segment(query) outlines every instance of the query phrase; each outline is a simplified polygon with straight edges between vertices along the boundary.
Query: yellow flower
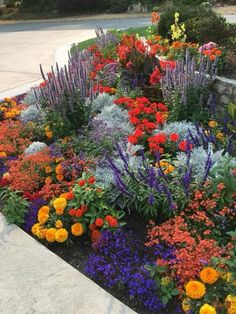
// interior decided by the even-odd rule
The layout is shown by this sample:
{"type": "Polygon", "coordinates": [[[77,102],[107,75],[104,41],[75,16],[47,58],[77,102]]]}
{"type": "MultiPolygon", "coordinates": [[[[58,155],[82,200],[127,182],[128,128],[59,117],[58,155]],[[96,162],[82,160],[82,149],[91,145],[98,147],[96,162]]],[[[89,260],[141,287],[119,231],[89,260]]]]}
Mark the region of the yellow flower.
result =
{"type": "Polygon", "coordinates": [[[65,177],[61,174],[58,174],[56,177],[58,181],[62,181],[64,178],[65,177]]]}
{"type": "Polygon", "coordinates": [[[68,233],[66,229],[62,228],[61,229],[57,229],[55,233],[55,238],[57,242],[61,243],[66,241],[68,237],[68,233]]]}
{"type": "Polygon", "coordinates": [[[166,161],[162,161],[161,159],[160,163],[160,167],[165,167],[169,165],[170,164],[166,161]]]}
{"type": "Polygon", "coordinates": [[[84,232],[84,231],[83,227],[81,223],[76,223],[72,225],[71,228],[71,233],[75,236],[81,236],[84,232]]]}
{"type": "Polygon", "coordinates": [[[212,284],[216,282],[218,280],[219,276],[218,272],[214,269],[210,267],[207,267],[203,269],[200,273],[200,277],[203,282],[208,284],[212,284]]]}
{"type": "Polygon", "coordinates": [[[67,202],[65,198],[61,197],[57,198],[56,198],[53,203],[54,209],[55,207],[56,212],[58,215],[62,215],[64,212],[65,207],[66,209],[67,203],[67,202]]]}
{"type": "Polygon", "coordinates": [[[41,212],[42,213],[38,213],[38,220],[40,224],[41,225],[48,221],[49,217],[49,215],[45,213],[41,212]]]}
{"type": "Polygon", "coordinates": [[[187,296],[193,299],[200,299],[205,295],[206,289],[205,285],[202,283],[198,281],[194,281],[192,280],[188,282],[185,288],[187,296]]]}
{"type": "Polygon", "coordinates": [[[227,296],[225,301],[229,303],[231,305],[236,305],[236,296],[230,295],[227,296]]]}
{"type": "Polygon", "coordinates": [[[236,314],[236,306],[231,306],[228,310],[228,314],[236,314]]]}
{"type": "Polygon", "coordinates": [[[47,173],[51,173],[52,172],[52,168],[50,166],[46,166],[48,167],[45,167],[45,172],[47,173]]]}
{"type": "Polygon", "coordinates": [[[46,230],[48,229],[39,228],[38,230],[37,228],[36,236],[40,239],[45,239],[46,234],[46,230]]]}
{"type": "Polygon", "coordinates": [[[203,305],[200,309],[199,314],[217,314],[216,309],[212,306],[206,303],[206,304],[203,305]]]}
{"type": "Polygon", "coordinates": [[[212,120],[208,122],[209,127],[214,128],[219,124],[214,120],[212,120]]]}
{"type": "Polygon", "coordinates": [[[58,229],[63,227],[63,224],[61,220],[56,220],[55,225],[57,229],[58,227],[58,229]]]}
{"type": "Polygon", "coordinates": [[[219,131],[216,135],[216,138],[221,141],[224,140],[225,136],[224,133],[220,132],[219,131]]]}
{"type": "Polygon", "coordinates": [[[182,302],[182,308],[185,313],[189,313],[187,312],[190,311],[191,307],[189,303],[190,300],[187,298],[185,298],[182,302]]]}
{"type": "Polygon", "coordinates": [[[55,237],[56,229],[54,228],[50,228],[46,230],[46,234],[45,236],[47,241],[50,242],[55,242],[56,238],[55,237]]]}
{"type": "Polygon", "coordinates": [[[10,174],[11,173],[7,172],[3,174],[3,178],[5,179],[9,179],[10,178],[10,174]]]}
{"type": "Polygon", "coordinates": [[[35,235],[36,235],[37,232],[40,227],[40,225],[41,224],[37,223],[33,225],[31,229],[32,234],[35,235]]]}
{"type": "Polygon", "coordinates": [[[63,173],[63,169],[61,164],[58,164],[55,169],[55,173],[58,174],[62,174],[63,173]]]}

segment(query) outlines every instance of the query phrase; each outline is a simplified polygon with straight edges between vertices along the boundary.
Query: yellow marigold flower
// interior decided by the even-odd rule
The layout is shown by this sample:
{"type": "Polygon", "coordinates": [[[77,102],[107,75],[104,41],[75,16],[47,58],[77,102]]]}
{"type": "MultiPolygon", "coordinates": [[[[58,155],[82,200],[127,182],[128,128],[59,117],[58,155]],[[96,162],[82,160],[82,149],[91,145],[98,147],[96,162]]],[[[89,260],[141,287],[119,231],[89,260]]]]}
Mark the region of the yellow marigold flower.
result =
{"type": "Polygon", "coordinates": [[[49,206],[42,206],[39,210],[38,214],[40,213],[44,213],[47,214],[51,211],[50,210],[49,206]]]}
{"type": "Polygon", "coordinates": [[[227,302],[231,305],[236,305],[236,296],[230,295],[228,295],[225,300],[227,302]]]}
{"type": "Polygon", "coordinates": [[[209,127],[214,128],[219,124],[214,120],[212,120],[208,122],[209,127]]]}
{"type": "Polygon", "coordinates": [[[0,159],[2,157],[6,157],[7,156],[6,152],[0,152],[0,159]]]}
{"type": "Polygon", "coordinates": [[[41,225],[48,221],[49,217],[49,215],[48,214],[41,212],[43,213],[38,213],[38,220],[40,224],[41,225]]]}
{"type": "Polygon", "coordinates": [[[40,228],[38,230],[37,228],[36,236],[40,239],[45,239],[46,233],[46,229],[40,228]]]}
{"type": "Polygon", "coordinates": [[[199,314],[217,314],[216,309],[212,306],[206,303],[206,304],[203,305],[200,309],[199,314]]]}
{"type": "Polygon", "coordinates": [[[71,233],[75,236],[81,236],[84,232],[84,231],[83,227],[81,223],[76,223],[72,225],[71,228],[71,233]]]}
{"type": "Polygon", "coordinates": [[[35,235],[36,235],[37,232],[40,227],[40,225],[41,224],[37,223],[33,225],[31,229],[32,234],[35,235]]]}
{"type": "Polygon", "coordinates": [[[63,224],[61,220],[56,220],[55,225],[57,229],[58,227],[58,229],[63,227],[63,224]]]}
{"type": "Polygon", "coordinates": [[[53,137],[53,132],[52,131],[48,131],[46,132],[45,132],[47,137],[50,139],[53,137]]]}
{"type": "Polygon", "coordinates": [[[185,313],[188,313],[191,309],[191,307],[189,303],[190,300],[187,298],[185,298],[182,302],[182,308],[185,313]]]}
{"type": "Polygon", "coordinates": [[[62,181],[64,178],[65,177],[61,174],[58,174],[56,177],[58,181],[62,181]]]}
{"type": "Polygon", "coordinates": [[[68,233],[66,229],[62,228],[61,229],[57,229],[55,233],[55,238],[57,242],[61,243],[66,241],[68,237],[68,233]]]}
{"type": "Polygon", "coordinates": [[[55,236],[56,230],[55,228],[50,228],[46,230],[46,234],[45,236],[47,241],[50,242],[55,242],[56,240],[55,236]]]}
{"type": "Polygon", "coordinates": [[[198,281],[194,281],[192,280],[188,282],[185,288],[186,292],[186,295],[192,299],[200,299],[204,296],[206,292],[206,288],[204,284],[198,281]]]}
{"type": "Polygon", "coordinates": [[[46,166],[48,167],[45,167],[45,172],[47,173],[51,173],[52,172],[52,168],[50,166],[46,166]]]}
{"type": "Polygon", "coordinates": [[[55,169],[55,173],[58,174],[62,174],[63,172],[63,168],[61,164],[58,164],[55,169]]]}
{"type": "Polygon", "coordinates": [[[228,314],[236,314],[236,306],[231,306],[228,310],[228,314]]]}
{"type": "Polygon", "coordinates": [[[200,277],[203,282],[208,284],[212,284],[216,282],[218,280],[219,276],[218,272],[214,269],[210,267],[207,267],[203,269],[200,273],[200,277]]]}
{"type": "Polygon", "coordinates": [[[61,197],[57,198],[56,198],[53,203],[53,205],[55,209],[57,214],[59,215],[63,214],[65,207],[66,209],[67,203],[67,202],[65,198],[61,197]]]}
{"type": "Polygon", "coordinates": [[[216,135],[216,138],[221,141],[224,140],[225,136],[224,133],[220,132],[219,131],[216,135]]]}

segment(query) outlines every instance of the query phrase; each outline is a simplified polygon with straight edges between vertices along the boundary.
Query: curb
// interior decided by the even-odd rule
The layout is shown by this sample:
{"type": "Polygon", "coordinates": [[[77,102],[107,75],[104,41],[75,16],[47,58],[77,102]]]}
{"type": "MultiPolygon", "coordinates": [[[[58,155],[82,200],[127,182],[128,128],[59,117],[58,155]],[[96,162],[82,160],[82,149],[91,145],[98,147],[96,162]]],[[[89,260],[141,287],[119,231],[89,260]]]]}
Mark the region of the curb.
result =
{"type": "Polygon", "coordinates": [[[137,14],[131,13],[129,14],[110,14],[86,16],[77,16],[61,18],[47,19],[39,19],[19,20],[1,20],[0,18],[0,25],[16,24],[37,23],[41,23],[39,22],[46,23],[44,22],[52,23],[78,21],[102,20],[122,19],[126,19],[143,18],[150,17],[150,13],[143,13],[137,14]]]}

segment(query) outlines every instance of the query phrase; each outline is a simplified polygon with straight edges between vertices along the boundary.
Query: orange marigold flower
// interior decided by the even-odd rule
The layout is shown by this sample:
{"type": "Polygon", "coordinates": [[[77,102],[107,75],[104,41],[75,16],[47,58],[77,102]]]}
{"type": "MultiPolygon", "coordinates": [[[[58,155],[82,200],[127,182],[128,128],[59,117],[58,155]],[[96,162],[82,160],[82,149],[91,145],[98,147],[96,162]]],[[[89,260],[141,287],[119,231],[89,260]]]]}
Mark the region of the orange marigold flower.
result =
{"type": "Polygon", "coordinates": [[[84,232],[84,231],[83,227],[81,223],[76,223],[72,225],[71,228],[71,233],[75,236],[81,236],[84,232]]]}
{"type": "Polygon", "coordinates": [[[68,232],[65,228],[61,228],[61,229],[56,230],[55,235],[55,240],[60,243],[65,242],[67,240],[68,236],[68,232]]]}
{"type": "Polygon", "coordinates": [[[56,232],[56,229],[54,228],[50,228],[46,230],[46,234],[45,236],[47,241],[50,242],[55,242],[56,240],[55,236],[56,232]]]}
{"type": "Polygon", "coordinates": [[[55,169],[56,174],[62,174],[63,173],[63,169],[62,164],[58,164],[55,169]]]}
{"type": "Polygon", "coordinates": [[[67,203],[67,202],[65,198],[61,197],[57,198],[56,198],[53,203],[54,209],[55,207],[56,212],[58,215],[62,215],[64,212],[65,207],[66,209],[67,203]]]}
{"type": "Polygon", "coordinates": [[[45,182],[45,184],[51,184],[52,182],[52,178],[53,177],[50,176],[46,177],[45,182]]]}
{"type": "Polygon", "coordinates": [[[200,299],[204,296],[206,292],[206,288],[204,284],[198,281],[196,281],[192,280],[188,282],[185,288],[186,294],[186,295],[192,299],[200,299]]]}
{"type": "Polygon", "coordinates": [[[210,267],[207,267],[203,269],[200,273],[200,277],[203,282],[208,284],[212,284],[216,282],[218,280],[219,276],[218,272],[214,269],[210,267]]]}
{"type": "Polygon", "coordinates": [[[56,220],[55,224],[56,228],[60,229],[61,228],[63,227],[63,224],[61,220],[56,220]]]}

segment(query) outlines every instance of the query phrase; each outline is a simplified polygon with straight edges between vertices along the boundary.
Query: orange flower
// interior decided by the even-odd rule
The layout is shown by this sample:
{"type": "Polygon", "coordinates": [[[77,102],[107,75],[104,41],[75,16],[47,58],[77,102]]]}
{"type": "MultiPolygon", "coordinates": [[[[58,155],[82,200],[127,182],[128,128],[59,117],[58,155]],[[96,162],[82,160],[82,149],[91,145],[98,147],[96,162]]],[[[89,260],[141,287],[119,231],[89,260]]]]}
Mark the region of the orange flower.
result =
{"type": "Polygon", "coordinates": [[[48,185],[52,183],[52,178],[53,177],[50,176],[46,177],[45,182],[46,185],[48,185]]]}
{"type": "Polygon", "coordinates": [[[186,292],[186,295],[192,299],[200,299],[204,296],[206,292],[206,288],[204,284],[198,281],[194,281],[192,280],[188,282],[185,288],[186,292]]]}
{"type": "Polygon", "coordinates": [[[58,181],[62,181],[64,178],[65,177],[61,174],[58,174],[56,177],[58,181]]]}
{"type": "Polygon", "coordinates": [[[54,228],[50,228],[46,230],[46,240],[49,242],[55,242],[56,238],[55,237],[56,229],[54,228]]]}
{"type": "Polygon", "coordinates": [[[76,223],[72,225],[71,228],[71,233],[75,236],[81,236],[84,232],[84,231],[83,227],[81,223],[76,223]]]}
{"type": "Polygon", "coordinates": [[[215,55],[220,56],[222,55],[222,52],[220,50],[216,50],[215,53],[215,55]]]}
{"type": "Polygon", "coordinates": [[[210,61],[215,61],[216,57],[215,55],[212,55],[209,57],[210,61]]]}
{"type": "Polygon", "coordinates": [[[210,267],[207,267],[203,269],[200,273],[200,277],[203,282],[208,284],[212,284],[216,282],[218,280],[219,276],[218,272],[214,269],[210,267]]]}
{"type": "Polygon", "coordinates": [[[48,167],[45,167],[45,172],[47,173],[51,173],[52,172],[52,168],[50,166],[46,166],[48,167]]]}
{"type": "Polygon", "coordinates": [[[152,24],[156,24],[160,19],[160,15],[156,12],[152,12],[151,15],[151,22],[152,24]]]}
{"type": "Polygon", "coordinates": [[[56,230],[55,235],[55,240],[60,243],[65,242],[67,240],[68,236],[68,232],[65,228],[61,228],[61,229],[56,230]]]}
{"type": "Polygon", "coordinates": [[[58,174],[62,174],[63,172],[63,168],[61,164],[58,164],[55,169],[55,173],[58,174]]]}
{"type": "Polygon", "coordinates": [[[47,137],[50,139],[53,137],[53,132],[52,131],[48,131],[46,132],[45,132],[47,137]]]}

